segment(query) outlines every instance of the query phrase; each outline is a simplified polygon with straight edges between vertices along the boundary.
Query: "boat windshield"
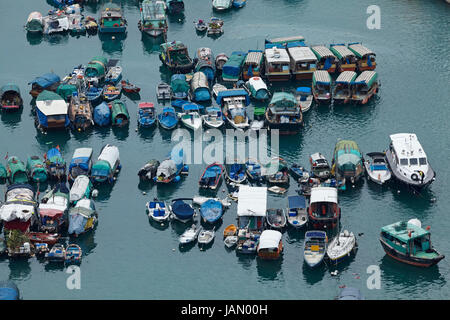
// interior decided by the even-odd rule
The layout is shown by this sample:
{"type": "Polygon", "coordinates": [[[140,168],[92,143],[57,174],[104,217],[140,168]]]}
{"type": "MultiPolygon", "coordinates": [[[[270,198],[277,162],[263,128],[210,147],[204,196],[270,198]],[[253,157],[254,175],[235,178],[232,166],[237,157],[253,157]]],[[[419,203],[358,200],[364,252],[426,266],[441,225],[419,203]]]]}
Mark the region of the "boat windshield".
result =
{"type": "Polygon", "coordinates": [[[400,164],[405,166],[408,165],[408,159],[404,158],[403,158],[401,159],[400,160],[400,164]]]}
{"type": "Polygon", "coordinates": [[[418,159],[416,158],[410,158],[409,161],[410,161],[410,165],[417,165],[418,163],[418,159]]]}
{"type": "Polygon", "coordinates": [[[419,159],[419,164],[422,165],[427,165],[427,159],[424,157],[420,158],[419,159]]]}

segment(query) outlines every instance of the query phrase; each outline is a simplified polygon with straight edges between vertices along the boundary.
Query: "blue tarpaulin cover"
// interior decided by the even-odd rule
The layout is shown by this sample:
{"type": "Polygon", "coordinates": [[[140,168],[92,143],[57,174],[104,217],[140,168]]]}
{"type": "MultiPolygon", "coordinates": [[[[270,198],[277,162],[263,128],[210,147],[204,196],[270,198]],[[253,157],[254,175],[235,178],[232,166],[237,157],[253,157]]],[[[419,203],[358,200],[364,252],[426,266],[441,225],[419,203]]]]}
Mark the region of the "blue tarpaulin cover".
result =
{"type": "Polygon", "coordinates": [[[223,210],[223,206],[221,202],[213,199],[209,199],[201,205],[200,209],[200,213],[203,218],[209,222],[212,223],[216,221],[222,216],[223,210]]]}
{"type": "Polygon", "coordinates": [[[86,223],[87,223],[88,219],[80,214],[75,214],[77,215],[70,215],[69,220],[69,226],[68,231],[69,235],[74,233],[78,235],[84,232],[86,223]]]}
{"type": "Polygon", "coordinates": [[[193,216],[194,212],[194,209],[189,205],[183,201],[181,200],[176,200],[172,205],[172,210],[175,215],[181,219],[187,219],[193,216]]]}
{"type": "Polygon", "coordinates": [[[60,82],[60,77],[57,75],[53,73],[48,73],[34,79],[33,81],[29,82],[29,84],[36,84],[43,88],[46,88],[58,82],[60,82]]]}
{"type": "Polygon", "coordinates": [[[243,89],[233,89],[231,90],[224,90],[219,92],[217,96],[216,102],[220,105],[222,104],[222,99],[228,97],[241,96],[245,96],[245,103],[246,107],[250,102],[250,99],[248,93],[243,89]]]}
{"type": "Polygon", "coordinates": [[[111,122],[111,111],[108,105],[104,102],[94,108],[94,123],[100,126],[106,126],[110,124],[111,122]]]}
{"type": "Polygon", "coordinates": [[[305,197],[301,196],[290,196],[289,198],[288,196],[289,208],[297,209],[298,208],[306,208],[306,202],[305,197]]]}
{"type": "Polygon", "coordinates": [[[13,282],[9,281],[0,281],[0,300],[19,300],[20,296],[19,291],[17,287],[13,282]]]}

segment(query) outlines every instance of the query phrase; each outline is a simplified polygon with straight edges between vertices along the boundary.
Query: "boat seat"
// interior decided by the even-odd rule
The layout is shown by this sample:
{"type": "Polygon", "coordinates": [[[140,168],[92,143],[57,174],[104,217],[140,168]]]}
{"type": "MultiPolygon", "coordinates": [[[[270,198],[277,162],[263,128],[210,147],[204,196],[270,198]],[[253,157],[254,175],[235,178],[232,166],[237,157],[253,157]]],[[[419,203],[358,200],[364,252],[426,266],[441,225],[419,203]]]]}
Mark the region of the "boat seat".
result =
{"type": "Polygon", "coordinates": [[[149,208],[154,209],[156,206],[156,202],[150,202],[149,207],[149,208]]]}

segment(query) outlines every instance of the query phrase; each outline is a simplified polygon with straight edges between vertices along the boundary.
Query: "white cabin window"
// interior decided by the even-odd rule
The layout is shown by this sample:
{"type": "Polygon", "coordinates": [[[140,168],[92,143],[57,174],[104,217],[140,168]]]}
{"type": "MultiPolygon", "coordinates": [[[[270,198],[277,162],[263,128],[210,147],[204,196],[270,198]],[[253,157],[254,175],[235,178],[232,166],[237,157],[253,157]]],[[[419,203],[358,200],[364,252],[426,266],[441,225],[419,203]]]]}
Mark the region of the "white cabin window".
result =
{"type": "Polygon", "coordinates": [[[417,165],[418,163],[418,159],[416,158],[410,158],[410,165],[417,165]]]}
{"type": "Polygon", "coordinates": [[[424,157],[420,158],[419,157],[419,161],[420,165],[426,165],[427,163],[427,159],[424,157]]]}
{"type": "Polygon", "coordinates": [[[408,165],[408,159],[404,158],[400,159],[400,165],[408,165]]]}

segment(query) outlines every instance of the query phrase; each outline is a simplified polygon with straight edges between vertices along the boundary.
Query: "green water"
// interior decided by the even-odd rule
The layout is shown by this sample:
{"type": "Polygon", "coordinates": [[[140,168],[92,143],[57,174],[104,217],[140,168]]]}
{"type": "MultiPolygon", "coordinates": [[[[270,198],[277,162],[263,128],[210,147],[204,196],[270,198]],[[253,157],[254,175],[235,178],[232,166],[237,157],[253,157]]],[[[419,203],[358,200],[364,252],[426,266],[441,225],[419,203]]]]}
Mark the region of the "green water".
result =
{"type": "MultiPolygon", "coordinates": [[[[21,114],[1,114],[0,131],[0,154],[18,155],[23,161],[31,154],[43,155],[50,147],[59,144],[67,162],[76,147],[93,146],[96,156],[105,142],[119,146],[123,168],[113,188],[102,188],[96,202],[99,213],[99,224],[95,231],[78,239],[85,253],[81,267],[81,290],[67,290],[65,269],[51,267],[34,259],[19,261],[0,260],[0,278],[13,280],[19,287],[25,299],[194,299],[333,299],[342,285],[358,287],[369,299],[447,299],[450,295],[447,283],[450,279],[448,235],[450,201],[448,195],[450,175],[448,169],[450,98],[448,87],[450,78],[449,49],[450,7],[443,1],[394,1],[380,0],[375,3],[381,7],[381,30],[368,30],[366,9],[372,1],[295,1],[249,0],[244,8],[217,15],[225,20],[225,33],[219,39],[197,36],[192,21],[199,18],[206,19],[213,15],[210,0],[187,0],[184,19],[170,18],[168,40],[184,40],[192,56],[199,46],[211,47],[215,53],[262,48],[265,37],[302,34],[309,45],[361,41],[377,53],[377,69],[382,86],[378,97],[365,106],[314,107],[305,116],[306,127],[296,136],[280,139],[281,155],[290,163],[294,161],[306,165],[310,154],[320,151],[330,159],[337,137],[356,140],[363,153],[385,149],[389,143],[388,134],[400,132],[416,132],[438,177],[429,190],[420,197],[392,188],[379,188],[366,181],[360,186],[341,194],[339,198],[342,209],[342,225],[356,234],[363,233],[358,239],[359,251],[353,260],[339,268],[339,276],[334,277],[326,267],[311,271],[303,264],[302,251],[304,233],[288,231],[283,234],[284,252],[283,259],[276,262],[263,262],[253,257],[240,257],[224,248],[220,236],[225,226],[236,221],[236,204],[225,213],[214,244],[210,249],[201,252],[197,245],[185,251],[178,250],[178,237],[185,227],[172,223],[162,230],[150,224],[144,210],[145,203],[156,195],[162,199],[198,195],[198,179],[205,165],[190,166],[190,175],[175,186],[160,188],[139,184],[136,172],[147,159],[156,158],[163,160],[171,149],[170,134],[158,129],[136,133],[136,102],[125,98],[131,117],[129,130],[97,129],[85,134],[51,133],[44,135],[37,132],[31,110],[28,82],[36,76],[52,71],[64,77],[77,64],[85,64],[95,55],[119,58],[124,69],[124,77],[142,88],[141,101],[155,101],[155,86],[162,80],[170,80],[158,58],[158,42],[141,35],[137,28],[139,13],[137,1],[122,1],[129,30],[125,39],[90,37],[55,36],[50,39],[28,38],[23,26],[30,11],[46,12],[50,7],[45,1],[3,0],[0,4],[2,15],[0,22],[0,85],[11,80],[20,86],[25,103],[21,114]],[[420,269],[398,263],[385,256],[378,239],[381,226],[415,217],[431,227],[433,245],[447,257],[436,268],[420,269]],[[366,286],[368,265],[378,265],[381,270],[381,290],[369,290],[366,286]]],[[[296,185],[292,183],[286,196],[269,195],[268,207],[284,207],[290,194],[295,194],[296,185]]],[[[87,6],[84,15],[99,16],[99,7],[87,6]]],[[[225,197],[222,186],[217,195],[225,197]]]]}

